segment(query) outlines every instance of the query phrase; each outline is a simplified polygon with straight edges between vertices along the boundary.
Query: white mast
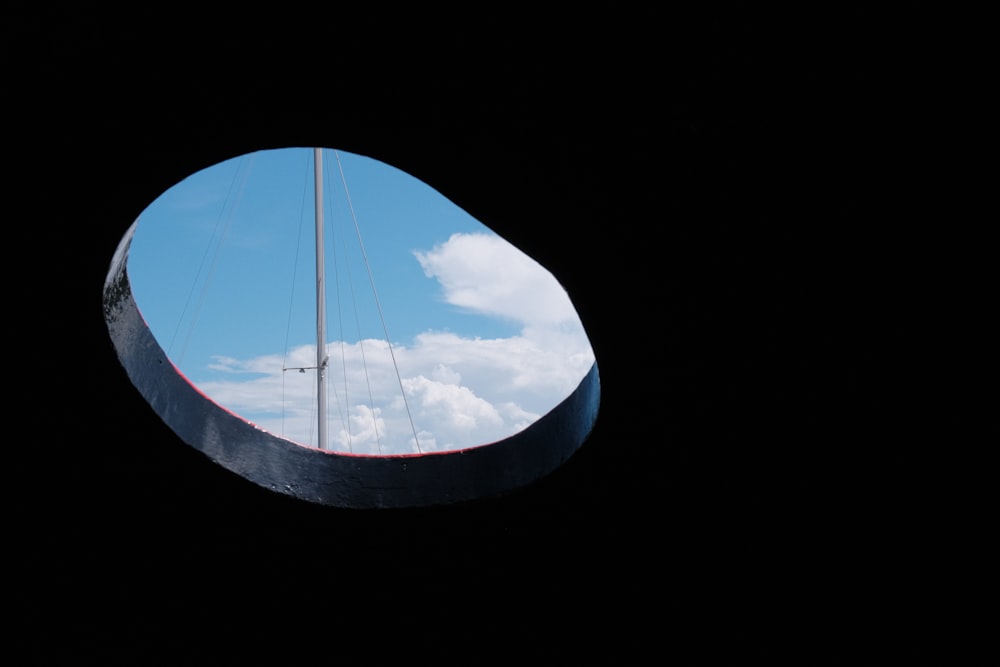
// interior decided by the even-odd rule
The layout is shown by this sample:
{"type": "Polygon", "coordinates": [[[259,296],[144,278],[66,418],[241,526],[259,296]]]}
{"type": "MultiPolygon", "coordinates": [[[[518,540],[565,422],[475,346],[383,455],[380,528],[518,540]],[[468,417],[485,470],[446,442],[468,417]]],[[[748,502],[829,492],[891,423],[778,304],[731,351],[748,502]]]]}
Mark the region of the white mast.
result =
{"type": "Polygon", "coordinates": [[[315,200],[316,276],[316,313],[317,335],[316,358],[318,409],[318,447],[322,450],[327,450],[326,388],[325,381],[325,371],[328,359],[325,348],[325,300],[324,252],[323,231],[322,165],[322,148],[314,148],[315,178],[315,200]]]}

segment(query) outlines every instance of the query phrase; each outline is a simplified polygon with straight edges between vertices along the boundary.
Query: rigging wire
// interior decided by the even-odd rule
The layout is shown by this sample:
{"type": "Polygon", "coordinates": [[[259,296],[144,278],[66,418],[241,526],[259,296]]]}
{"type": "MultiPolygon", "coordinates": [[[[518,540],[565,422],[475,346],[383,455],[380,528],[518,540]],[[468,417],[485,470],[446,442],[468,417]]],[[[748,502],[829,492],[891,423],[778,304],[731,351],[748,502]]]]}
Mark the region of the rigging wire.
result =
{"type": "MultiPolygon", "coordinates": [[[[334,266],[334,282],[337,306],[337,315],[341,356],[341,362],[344,385],[343,389],[344,399],[342,405],[334,383],[329,375],[326,381],[333,389],[344,432],[346,436],[349,452],[353,452],[353,437],[350,427],[350,397],[348,389],[348,377],[346,359],[346,346],[344,333],[339,270],[336,227],[333,223],[335,218],[332,208],[332,197],[327,197],[326,206],[330,207],[328,218],[331,226],[330,233],[331,243],[333,247],[332,255],[334,266]]],[[[324,175],[328,192],[332,192],[329,182],[329,171],[325,170],[324,175]]]]}
{"type": "MultiPolygon", "coordinates": [[[[297,236],[292,270],[292,278],[290,294],[294,296],[299,264],[299,259],[304,221],[304,213],[308,188],[308,178],[303,181],[303,191],[300,204],[299,229],[297,236]]],[[[285,396],[285,373],[288,369],[287,365],[293,306],[293,299],[290,297],[284,345],[284,353],[282,363],[282,435],[284,434],[285,424],[285,407],[286,403],[285,396]]],[[[308,171],[308,160],[305,167],[308,171]]]]}
{"type": "Polygon", "coordinates": [[[356,232],[360,248],[366,267],[373,295],[385,336],[406,411],[413,434],[415,444],[419,453],[423,453],[419,440],[400,375],[397,362],[376,288],[370,264],[368,260],[357,219],[353,206],[338,151],[333,151],[344,187],[345,194],[356,232]]]}
{"type": "MultiPolygon", "coordinates": [[[[194,297],[195,289],[207,263],[208,268],[177,364],[181,365],[197,323],[223,247],[232,227],[237,209],[244,196],[251,169],[257,153],[244,157],[235,171],[222,207],[219,212],[211,239],[206,247],[168,349],[172,349],[179,332],[181,323],[194,297]],[[211,254],[212,244],[216,240],[214,254],[211,254]],[[226,217],[226,206],[233,200],[226,217]]],[[[376,288],[372,269],[367,254],[338,151],[334,151],[348,206],[380,321],[418,453],[423,453],[399,370],[398,364],[376,288]]],[[[349,419],[350,409],[346,355],[346,343],[344,338],[339,268],[335,246],[333,254],[344,385],[344,403],[347,413],[347,418],[335,386],[328,377],[327,382],[333,389],[347,440],[348,448],[353,454],[353,443],[349,419]]],[[[345,251],[345,270],[351,295],[375,436],[379,454],[382,455],[382,443],[360,321],[355,290],[351,274],[349,254],[345,251]]],[[[283,433],[285,426],[285,386],[284,371],[291,370],[287,365],[292,317],[292,304],[290,300],[282,365],[281,402],[282,406],[281,427],[283,433]]],[[[292,271],[292,293],[294,294],[299,267],[302,230],[308,190],[308,179],[306,179],[300,208],[299,231],[292,271]]],[[[309,441],[313,436],[317,413],[314,388],[310,422],[309,441]]],[[[304,373],[307,367],[297,369],[304,373]]]]}
{"type": "Polygon", "coordinates": [[[232,180],[215,225],[212,236],[206,247],[181,314],[179,318],[168,348],[168,355],[172,350],[182,321],[194,294],[197,283],[207,260],[213,241],[218,236],[218,242],[199,296],[199,300],[192,319],[187,331],[179,356],[176,362],[177,366],[181,366],[200,316],[201,312],[221,251],[232,225],[235,211],[244,194],[247,180],[256,154],[252,154],[249,158],[245,157],[241,160],[232,180]],[[242,172],[242,178],[235,203],[229,210],[229,215],[221,233],[219,231],[227,205],[232,195],[238,177],[242,172]]]}
{"type": "MultiPolygon", "coordinates": [[[[330,220],[330,238],[333,249],[332,253],[334,268],[334,282],[337,299],[337,314],[344,381],[344,404],[342,405],[336,386],[329,374],[326,378],[327,384],[333,391],[341,421],[342,426],[347,439],[348,451],[353,453],[353,438],[350,428],[349,418],[350,412],[349,396],[347,386],[347,372],[345,346],[343,331],[343,319],[341,311],[341,306],[339,280],[339,265],[337,259],[337,237],[333,223],[334,217],[331,198],[326,197],[324,204],[328,209],[329,215],[325,216],[330,220]]],[[[327,182],[327,190],[333,192],[329,185],[329,171],[324,171],[324,177],[327,182]]]]}
{"type": "MultiPolygon", "coordinates": [[[[347,275],[348,285],[353,308],[359,347],[369,400],[369,406],[371,413],[373,429],[379,454],[382,454],[381,438],[379,432],[376,411],[367,362],[367,356],[365,352],[365,346],[360,324],[360,317],[357,305],[357,299],[350,267],[350,254],[345,251],[345,271],[347,275]]],[[[347,380],[345,364],[345,385],[347,380]]]]}

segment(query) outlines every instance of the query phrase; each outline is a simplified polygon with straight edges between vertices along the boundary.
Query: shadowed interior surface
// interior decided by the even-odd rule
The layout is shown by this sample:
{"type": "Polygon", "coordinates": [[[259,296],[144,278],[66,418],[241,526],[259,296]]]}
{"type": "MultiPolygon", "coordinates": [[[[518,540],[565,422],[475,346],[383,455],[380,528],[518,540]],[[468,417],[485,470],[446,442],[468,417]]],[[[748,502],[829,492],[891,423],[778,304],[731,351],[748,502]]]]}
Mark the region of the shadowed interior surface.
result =
{"type": "MultiPolygon", "coordinates": [[[[8,647],[23,663],[133,665],[482,663],[741,665],[950,664],[928,656],[943,626],[980,600],[952,598],[951,591],[982,592],[994,483],[977,478],[995,470],[964,451],[968,424],[996,410],[995,393],[970,391],[967,374],[995,378],[997,328],[980,317],[995,300],[995,248],[957,215],[934,216],[935,169],[924,154],[926,136],[943,122],[927,113],[935,30],[909,23],[919,8],[879,18],[874,7],[797,9],[663,3],[545,17],[513,11],[477,16],[451,8],[436,29],[415,19],[393,24],[388,14],[430,11],[423,5],[377,6],[369,21],[351,23],[338,6],[334,28],[275,4],[215,23],[202,14],[150,3],[64,6],[23,3],[0,20],[6,50],[8,241],[11,350],[28,368],[16,368],[5,459],[8,647]],[[190,173],[257,149],[330,145],[390,163],[428,184],[545,266],[573,296],[600,365],[601,413],[584,445],[551,473],[506,495],[431,507],[361,510],[304,502],[253,483],[185,444],[134,387],[108,334],[104,296],[109,263],[125,232],[150,201],[190,173]],[[314,104],[306,83],[338,77],[334,105],[314,104]]],[[[970,633],[985,629],[985,616],[967,623],[970,633]]]]}

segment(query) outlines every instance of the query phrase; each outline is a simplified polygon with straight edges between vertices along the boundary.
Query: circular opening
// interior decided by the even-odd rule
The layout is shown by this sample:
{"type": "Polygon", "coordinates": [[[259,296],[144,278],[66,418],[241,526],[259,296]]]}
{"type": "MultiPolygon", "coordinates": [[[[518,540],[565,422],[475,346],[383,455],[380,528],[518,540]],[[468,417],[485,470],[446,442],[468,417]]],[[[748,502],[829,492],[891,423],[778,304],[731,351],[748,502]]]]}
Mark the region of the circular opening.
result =
{"type": "Polygon", "coordinates": [[[452,501],[511,489],[549,471],[577,448],[593,425],[599,394],[594,354],[569,296],[547,270],[423,183],[388,165],[351,153],[300,148],[260,152],[232,159],[192,175],[157,197],[130,228],[111,266],[105,292],[106,317],[122,363],[141,392],[149,382],[156,411],[183,439],[223,465],[267,487],[319,502],[356,506],[410,505],[452,501]],[[453,472],[468,479],[434,484],[412,472],[386,486],[386,471],[440,467],[480,449],[483,463],[453,472]],[[349,461],[360,488],[377,489],[369,494],[320,492],[302,480],[323,471],[319,487],[343,487],[332,460],[349,461]],[[577,423],[554,442],[546,422],[563,422],[568,403],[577,423]],[[510,455],[524,458],[525,447],[534,449],[525,468],[511,467],[510,455]],[[275,459],[283,457],[281,474],[273,472],[275,459]],[[172,397],[161,409],[164,391],[172,397]]]}

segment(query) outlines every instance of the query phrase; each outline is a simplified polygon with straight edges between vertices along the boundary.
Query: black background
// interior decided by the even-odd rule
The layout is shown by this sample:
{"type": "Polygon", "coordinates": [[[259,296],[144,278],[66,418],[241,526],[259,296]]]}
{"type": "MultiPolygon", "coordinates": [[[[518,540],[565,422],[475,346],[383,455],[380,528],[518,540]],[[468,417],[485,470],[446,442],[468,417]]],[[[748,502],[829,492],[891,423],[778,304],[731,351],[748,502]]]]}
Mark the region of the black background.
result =
{"type": "Polygon", "coordinates": [[[206,8],[26,9],[9,4],[3,28],[7,119],[8,286],[15,355],[8,423],[8,604],[14,648],[29,661],[148,664],[453,660],[463,664],[536,660],[679,664],[930,664],[933,649],[948,646],[942,629],[978,555],[963,528],[983,487],[957,478],[952,462],[967,444],[986,445],[965,432],[996,393],[971,393],[963,378],[994,368],[978,294],[988,273],[983,244],[955,217],[941,218],[937,152],[944,123],[933,111],[942,74],[932,16],[853,9],[759,12],[736,5],[698,13],[648,9],[631,12],[595,5],[562,15],[486,7],[433,14],[387,6],[367,13],[327,6],[317,16],[251,4],[210,18],[206,8]],[[315,144],[369,155],[420,178],[543,263],[566,286],[592,338],[602,378],[602,407],[593,435],[564,468],[511,496],[434,509],[360,512],[316,507],[267,492],[208,462],[173,436],[134,391],[117,362],[102,320],[101,289],[112,253],[127,227],[153,198],[193,171],[256,149],[315,144]]]}

